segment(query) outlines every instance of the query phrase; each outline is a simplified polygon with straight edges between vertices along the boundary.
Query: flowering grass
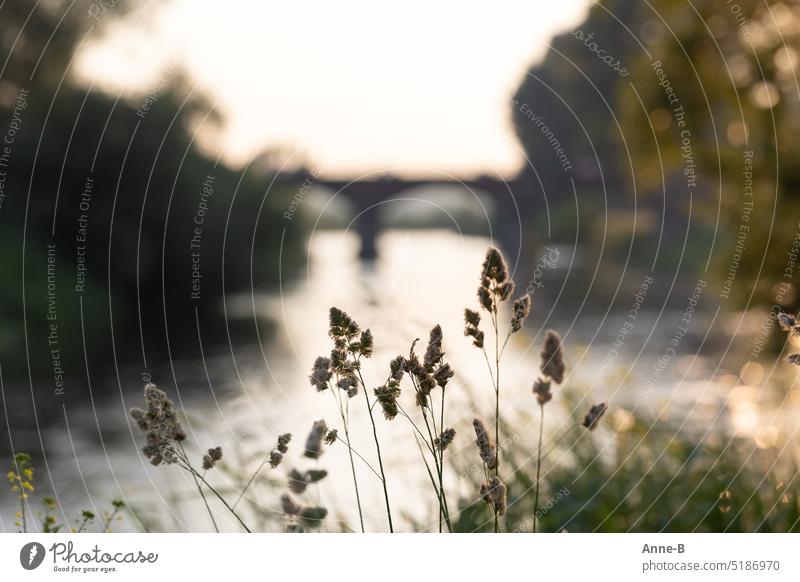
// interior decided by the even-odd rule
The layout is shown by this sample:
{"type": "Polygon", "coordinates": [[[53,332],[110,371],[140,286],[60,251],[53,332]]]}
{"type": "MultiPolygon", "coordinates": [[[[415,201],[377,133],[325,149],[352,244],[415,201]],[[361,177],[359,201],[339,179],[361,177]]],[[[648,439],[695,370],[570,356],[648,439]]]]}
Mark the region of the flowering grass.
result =
{"type": "MultiPolygon", "coordinates": [[[[429,508],[440,532],[639,531],[794,531],[800,529],[796,450],[785,447],[770,460],[767,451],[740,452],[748,441],[734,435],[696,438],[603,402],[579,408],[576,388],[571,386],[564,342],[557,331],[545,329],[538,360],[531,363],[531,393],[525,434],[519,434],[501,415],[501,396],[528,390],[501,375],[504,353],[512,335],[521,331],[534,305],[527,294],[512,300],[515,283],[500,251],[490,247],[478,276],[477,309],[464,309],[464,333],[485,362],[495,406],[482,417],[472,417],[472,431],[457,429],[449,419],[467,416],[446,398],[458,373],[447,360],[445,334],[440,325],[432,324],[426,343],[410,338],[408,351],[374,367],[372,374],[386,379],[377,386],[366,383],[364,369],[373,356],[377,338],[340,308],[331,307],[328,334],[332,341],[331,353],[315,359],[307,381],[320,394],[330,394],[337,410],[336,419],[317,418],[291,457],[292,433],[277,435],[274,448],[262,453],[254,470],[245,470],[250,464],[218,447],[190,443],[175,406],[164,391],[149,383],[144,386],[145,407],[129,411],[144,439],[142,452],[152,465],[187,473],[214,530],[221,531],[222,514],[232,517],[242,531],[256,531],[247,521],[259,519],[262,530],[277,520],[285,533],[329,529],[328,510],[319,500],[329,472],[321,464],[329,447],[346,447],[360,532],[366,532],[363,501],[367,490],[383,496],[386,532],[395,532],[394,515],[402,515],[411,530],[429,530],[430,524],[416,523],[405,506],[421,502],[413,497],[390,498],[385,459],[387,450],[419,451],[419,479],[429,483],[433,502],[429,508]],[[351,407],[366,408],[371,450],[357,450],[351,420],[351,407]],[[545,411],[557,405],[571,412],[562,434],[545,436],[545,411]],[[378,428],[380,422],[405,424],[404,437],[382,442],[378,428]],[[225,474],[225,487],[212,484],[217,473],[225,474]],[[253,494],[267,482],[268,497],[253,494]],[[472,494],[464,494],[463,482],[472,483],[472,494]]],[[[31,494],[35,491],[33,463],[29,455],[17,454],[7,478],[20,506],[15,523],[20,531],[57,532],[68,524],[57,523],[53,498],[43,497],[41,513],[30,512],[31,494]]],[[[71,531],[107,530],[126,505],[116,500],[101,519],[86,510],[70,526],[71,531]]],[[[778,314],[778,322],[787,333],[800,336],[800,325],[792,315],[778,314]]],[[[792,354],[787,360],[800,365],[800,355],[792,354]]]]}

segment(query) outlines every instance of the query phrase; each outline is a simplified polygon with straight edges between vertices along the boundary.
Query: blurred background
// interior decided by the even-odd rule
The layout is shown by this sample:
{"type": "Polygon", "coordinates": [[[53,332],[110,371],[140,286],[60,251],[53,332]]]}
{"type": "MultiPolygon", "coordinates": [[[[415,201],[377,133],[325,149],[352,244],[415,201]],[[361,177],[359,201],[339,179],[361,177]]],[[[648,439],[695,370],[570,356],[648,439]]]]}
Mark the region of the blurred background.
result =
{"type": "MultiPolygon", "coordinates": [[[[299,443],[313,420],[337,413],[306,381],[314,357],[328,352],[327,311],[338,305],[376,335],[376,356],[369,382],[382,383],[388,360],[440,322],[462,401],[452,420],[459,435],[453,461],[474,455],[469,423],[475,414],[490,415],[493,398],[485,369],[463,332],[463,307],[475,308],[481,261],[489,243],[504,250],[518,288],[533,297],[533,314],[509,351],[504,419],[517,437],[520,472],[528,472],[538,412],[531,393],[543,330],[554,327],[564,338],[570,374],[548,436],[553,439],[594,401],[608,401],[610,414],[592,444],[569,442],[547,470],[549,487],[575,491],[541,519],[551,531],[704,530],[797,530],[797,370],[783,358],[798,342],[778,329],[776,313],[796,311],[800,223],[799,6],[785,1],[567,0],[558,3],[504,2],[493,5],[408,2],[394,8],[360,1],[280,3],[98,0],[0,1],[0,386],[0,452],[10,460],[19,450],[32,453],[41,489],[55,495],[64,524],[79,509],[121,498],[131,507],[122,529],[207,531],[210,525],[182,495],[167,467],[149,467],[126,411],[140,402],[143,381],[150,379],[169,392],[182,410],[199,449],[222,443],[231,465],[221,482],[232,488],[270,449],[279,433],[295,431],[299,443]]],[[[344,450],[330,450],[331,476],[340,485],[320,495],[335,513],[329,529],[346,529],[353,519],[344,450]]],[[[396,491],[417,491],[426,478],[412,450],[387,453],[396,491]]],[[[276,500],[282,477],[265,475],[250,509],[267,530],[281,530],[276,500]]],[[[456,471],[451,485],[463,499],[461,531],[483,528],[472,475],[456,471]]],[[[529,513],[528,487],[520,480],[508,524],[510,530],[529,513]]],[[[407,530],[427,528],[433,501],[402,516],[407,530]]],[[[0,531],[14,531],[14,496],[0,496],[0,531]]],[[[369,522],[379,528],[382,499],[376,486],[369,522]]],[[[370,447],[365,412],[354,411],[354,423],[370,447]]],[[[381,424],[386,439],[401,438],[402,428],[381,424]]]]}

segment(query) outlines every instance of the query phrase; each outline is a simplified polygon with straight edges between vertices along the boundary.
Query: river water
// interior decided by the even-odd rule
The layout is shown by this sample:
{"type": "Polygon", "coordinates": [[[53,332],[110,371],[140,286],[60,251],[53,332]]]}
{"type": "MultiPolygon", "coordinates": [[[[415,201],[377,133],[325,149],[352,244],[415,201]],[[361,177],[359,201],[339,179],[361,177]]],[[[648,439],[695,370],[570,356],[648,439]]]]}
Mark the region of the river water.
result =
{"type": "MultiPolygon", "coordinates": [[[[199,458],[205,448],[221,444],[228,472],[214,470],[208,478],[233,500],[242,481],[261,463],[281,432],[295,435],[283,465],[274,471],[266,467],[241,506],[255,520],[255,505],[261,508],[262,529],[281,531],[277,512],[288,469],[325,468],[329,476],[299,497],[304,503],[325,505],[330,511],[328,529],[358,529],[348,454],[341,442],[331,446],[317,462],[302,458],[301,452],[313,420],[324,418],[331,427],[342,427],[332,395],[314,391],[307,378],[314,359],[331,351],[327,328],[328,307],[338,305],[375,334],[375,353],[362,370],[370,388],[385,382],[391,357],[407,353],[412,340],[421,337],[420,354],[434,323],[443,326],[446,359],[457,373],[447,388],[446,424],[458,432],[450,453],[462,470],[475,455],[471,422],[474,417],[493,418],[494,394],[483,355],[463,336],[463,308],[477,308],[476,289],[488,238],[431,230],[393,231],[380,236],[378,261],[366,266],[357,261],[358,239],[346,231],[317,231],[309,243],[309,266],[303,277],[271,295],[229,298],[228,317],[272,321],[276,327],[257,345],[208,350],[203,360],[175,362],[152,377],[184,410],[192,455],[199,458]]],[[[555,405],[546,433],[561,434],[570,415],[581,415],[594,402],[605,401],[612,407],[609,425],[624,430],[626,414],[633,410],[646,410],[659,420],[675,420],[682,428],[703,427],[714,418],[726,429],[764,431],[758,405],[745,406],[754,397],[752,386],[738,386],[740,405],[722,418],[717,414],[730,400],[740,370],[719,368],[701,347],[715,340],[709,333],[713,312],[698,305],[689,324],[680,324],[686,309],[663,309],[647,302],[646,275],[636,275],[613,309],[576,304],[574,311],[557,309],[561,285],[574,261],[563,260],[540,269],[533,286],[534,311],[523,332],[512,337],[502,363],[502,416],[507,423],[509,443],[532,443],[537,421],[535,402],[530,389],[537,372],[542,331],[551,326],[563,335],[569,375],[564,385],[573,395],[570,407],[555,405]]],[[[128,421],[126,409],[140,403],[141,384],[127,373],[120,394],[69,412],[64,425],[43,431],[47,459],[36,471],[40,492],[54,492],[64,510],[60,518],[72,523],[80,507],[101,514],[113,497],[122,498],[137,511],[118,524],[119,529],[211,530],[209,519],[194,494],[192,481],[176,467],[151,467],[139,452],[143,438],[128,421]]],[[[374,409],[390,494],[398,523],[434,527],[436,503],[410,425],[400,416],[389,423],[378,408],[374,409]]],[[[385,530],[382,489],[371,469],[357,458],[357,469],[367,530],[385,530]]],[[[363,394],[350,402],[352,445],[374,469],[378,466],[363,394]]],[[[446,477],[448,489],[467,497],[476,495],[470,475],[453,468],[446,477]]],[[[12,531],[7,495],[3,500],[1,530],[12,531]]],[[[400,401],[412,415],[416,413],[408,386],[400,401]]],[[[762,382],[763,371],[750,367],[750,385],[762,382]]],[[[222,515],[222,528],[236,532],[236,523],[222,515]]],[[[612,430],[600,429],[597,438],[610,439],[612,430]]],[[[573,251],[562,248],[563,258],[573,251]]],[[[523,290],[529,281],[518,281],[523,290]]]]}

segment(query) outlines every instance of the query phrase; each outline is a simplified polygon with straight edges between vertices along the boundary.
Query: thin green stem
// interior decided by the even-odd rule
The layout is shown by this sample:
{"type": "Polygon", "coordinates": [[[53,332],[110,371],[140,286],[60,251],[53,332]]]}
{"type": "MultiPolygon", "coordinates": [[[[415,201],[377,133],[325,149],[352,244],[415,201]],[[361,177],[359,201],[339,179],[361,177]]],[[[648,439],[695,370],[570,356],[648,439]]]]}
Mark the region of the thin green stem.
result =
{"type": "Polygon", "coordinates": [[[536,477],[535,500],[533,518],[533,533],[536,533],[537,527],[538,511],[540,487],[541,461],[542,440],[543,436],[544,412],[544,405],[540,404],[540,425],[537,454],[537,472],[536,477]]]}
{"type": "Polygon", "coordinates": [[[178,443],[180,452],[183,458],[182,459],[185,464],[191,468],[191,471],[195,485],[199,493],[206,508],[214,528],[217,533],[219,533],[219,529],[209,504],[196,477],[193,475],[197,472],[192,468],[182,443],[178,443]]]}
{"type": "Polygon", "coordinates": [[[269,453],[252,475],[242,490],[234,503],[231,507],[235,508],[241,500],[257,476],[263,468],[269,461],[270,457],[269,453]]]}
{"type": "Polygon", "coordinates": [[[337,435],[336,438],[339,441],[345,446],[349,448],[355,456],[357,456],[368,469],[380,480],[382,479],[380,474],[378,472],[363,456],[359,454],[357,450],[349,446],[346,441],[337,435]]]}
{"type": "MultiPolygon", "coordinates": [[[[442,529],[442,516],[448,525],[448,530],[452,532],[450,521],[449,510],[447,506],[446,497],[443,485],[443,473],[444,469],[443,462],[443,452],[441,446],[441,439],[439,447],[436,447],[434,439],[433,444],[433,454],[438,476],[440,496],[440,514],[439,518],[440,534],[442,529]]],[[[444,403],[442,397],[442,409],[440,412],[441,421],[440,419],[439,433],[436,432],[435,415],[432,407],[429,408],[434,426],[434,433],[439,434],[440,439],[444,429],[443,420],[443,407],[444,403]]]]}
{"type": "Polygon", "coordinates": [[[490,379],[492,383],[492,388],[496,390],[494,372],[492,368],[488,357],[488,353],[486,352],[485,347],[482,347],[481,350],[484,356],[488,369],[490,373],[490,379]]]}
{"type": "MultiPolygon", "coordinates": [[[[499,407],[500,383],[500,362],[499,339],[499,332],[496,305],[493,314],[493,323],[495,334],[495,372],[496,376],[495,385],[496,397],[495,420],[495,434],[496,456],[495,476],[499,479],[500,455],[501,451],[499,435],[500,413],[499,407]]],[[[494,525],[495,529],[495,533],[499,533],[499,521],[497,511],[495,511],[494,525]]]]}
{"type": "Polygon", "coordinates": [[[499,411],[500,377],[500,369],[499,365],[500,361],[499,344],[499,332],[497,318],[497,314],[496,309],[494,310],[493,317],[495,332],[495,372],[496,378],[495,382],[496,400],[495,435],[495,442],[497,449],[497,461],[495,469],[495,474],[499,476],[500,456],[500,446],[499,431],[500,415],[499,411]]]}
{"type": "Polygon", "coordinates": [[[188,470],[198,477],[220,501],[237,520],[247,533],[252,533],[252,532],[241,518],[216,489],[207,482],[204,477],[197,472],[192,466],[188,466],[188,470]]]}
{"type": "Polygon", "coordinates": [[[440,514],[440,521],[439,525],[441,534],[441,527],[442,529],[441,516],[443,515],[444,509],[441,494],[442,480],[441,475],[441,470],[436,453],[435,439],[431,430],[430,424],[427,417],[427,413],[425,411],[425,406],[421,407],[424,421],[429,436],[431,449],[433,452],[433,457],[439,482],[439,491],[438,498],[440,514]]]}
{"type": "Polygon", "coordinates": [[[23,469],[18,461],[18,457],[14,456],[14,467],[16,470],[15,480],[16,479],[15,485],[19,487],[20,515],[22,522],[22,533],[27,533],[27,523],[25,505],[25,501],[27,494],[23,485],[23,469]]]}
{"type": "MultiPolygon", "coordinates": [[[[22,522],[23,529],[23,533],[27,533],[27,527],[25,505],[25,495],[24,491],[21,487],[20,490],[21,492],[19,497],[20,501],[20,510],[22,522]]],[[[21,484],[21,479],[20,482],[21,484]]]]}
{"type": "MultiPolygon", "coordinates": [[[[349,399],[345,407],[342,402],[342,398],[338,386],[332,385],[329,380],[328,385],[333,396],[339,411],[345,433],[345,440],[348,451],[349,458],[353,480],[359,518],[362,533],[365,533],[363,514],[357,478],[353,456],[353,451],[349,434],[349,399]]],[[[337,381],[339,376],[337,375],[337,381]]]]}
{"type": "MultiPolygon", "coordinates": [[[[452,533],[452,526],[447,511],[447,507],[443,489],[437,486],[436,480],[431,470],[428,462],[426,458],[419,439],[415,433],[414,436],[421,454],[422,459],[425,466],[435,493],[436,493],[440,508],[440,516],[444,508],[444,513],[448,530],[448,531],[452,533]]],[[[441,532],[441,523],[440,525],[440,534],[441,532]]]]}
{"type": "MultiPolygon", "coordinates": [[[[434,489],[437,493],[437,498],[439,505],[439,519],[440,533],[442,530],[442,516],[448,526],[448,530],[452,532],[452,528],[450,520],[449,513],[443,488],[443,470],[436,452],[435,437],[432,435],[435,430],[435,416],[429,399],[428,404],[420,406],[428,435],[427,439],[426,437],[402,407],[398,407],[402,414],[406,417],[425,443],[432,456],[434,461],[439,482],[438,488],[434,481],[434,489]],[[426,413],[426,407],[431,413],[434,428],[433,433],[426,413]]],[[[419,393],[420,389],[414,377],[410,376],[412,384],[416,393],[419,393]]],[[[427,461],[423,454],[423,459],[429,471],[430,471],[427,461]]]]}
{"type": "Polygon", "coordinates": [[[344,413],[342,413],[342,417],[345,433],[345,437],[348,450],[349,458],[353,480],[361,529],[363,534],[365,531],[363,513],[361,504],[357,479],[353,456],[353,452],[349,435],[349,426],[344,413]]]}
{"type": "MultiPolygon", "coordinates": [[[[441,509],[442,505],[441,492],[437,486],[436,481],[431,470],[428,462],[425,456],[421,445],[419,439],[416,434],[414,436],[421,454],[422,459],[427,471],[431,481],[431,483],[439,501],[440,511],[441,516],[441,509]]],[[[440,534],[441,532],[441,523],[440,525],[440,534]]]]}
{"type": "Polygon", "coordinates": [[[85,517],[84,517],[78,528],[77,528],[75,533],[81,533],[89,522],[89,518],[85,517]]]}
{"type": "Polygon", "coordinates": [[[102,519],[100,520],[103,527],[102,533],[109,533],[111,524],[119,513],[120,509],[119,507],[115,507],[111,514],[108,515],[108,518],[104,524],[102,519]]]}
{"type": "Polygon", "coordinates": [[[427,440],[427,437],[423,434],[418,426],[403,408],[398,404],[398,408],[400,412],[409,422],[422,439],[429,451],[434,455],[434,452],[427,440]]]}
{"type": "MultiPolygon", "coordinates": [[[[440,490],[443,490],[443,451],[441,439],[444,434],[444,417],[445,395],[445,389],[443,386],[441,390],[440,421],[440,445],[438,450],[439,454],[439,464],[440,468],[439,483],[440,490]]],[[[443,507],[440,511],[440,534],[441,532],[441,513],[443,513],[445,508],[443,507]]]]}
{"type": "Polygon", "coordinates": [[[510,327],[500,350],[500,357],[501,359],[512,334],[512,330],[510,327]]]}
{"type": "Polygon", "coordinates": [[[374,440],[378,457],[381,478],[385,501],[390,532],[394,533],[390,504],[385,473],[383,465],[381,452],[376,425],[366,385],[361,374],[360,368],[357,368],[358,377],[361,383],[366,402],[372,428],[374,440]]]}

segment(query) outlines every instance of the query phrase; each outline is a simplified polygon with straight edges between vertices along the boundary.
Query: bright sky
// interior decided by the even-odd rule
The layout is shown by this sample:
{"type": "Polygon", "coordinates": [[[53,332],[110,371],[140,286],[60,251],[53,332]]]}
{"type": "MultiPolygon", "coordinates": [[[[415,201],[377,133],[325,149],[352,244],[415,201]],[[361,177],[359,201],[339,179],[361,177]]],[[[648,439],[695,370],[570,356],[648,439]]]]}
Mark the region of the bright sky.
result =
{"type": "Polygon", "coordinates": [[[523,160],[510,124],[510,97],[530,64],[544,54],[550,37],[582,20],[589,0],[475,2],[462,0],[410,0],[394,3],[359,0],[291,0],[264,2],[241,0],[173,0],[154,16],[152,3],[131,17],[148,20],[149,25],[113,28],[108,38],[87,48],[78,64],[79,77],[110,88],[141,88],[143,83],[157,84],[162,66],[171,60],[184,64],[201,90],[210,96],[227,120],[220,145],[229,161],[241,164],[265,148],[280,145],[303,154],[318,169],[327,174],[358,174],[371,171],[448,172],[459,174],[514,172],[523,160]]]}

